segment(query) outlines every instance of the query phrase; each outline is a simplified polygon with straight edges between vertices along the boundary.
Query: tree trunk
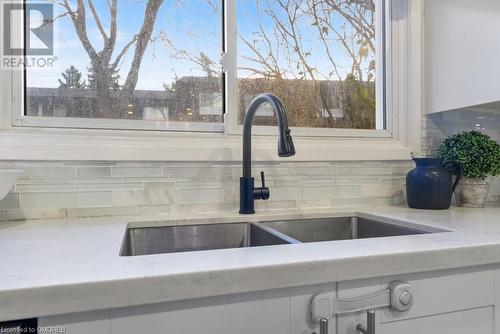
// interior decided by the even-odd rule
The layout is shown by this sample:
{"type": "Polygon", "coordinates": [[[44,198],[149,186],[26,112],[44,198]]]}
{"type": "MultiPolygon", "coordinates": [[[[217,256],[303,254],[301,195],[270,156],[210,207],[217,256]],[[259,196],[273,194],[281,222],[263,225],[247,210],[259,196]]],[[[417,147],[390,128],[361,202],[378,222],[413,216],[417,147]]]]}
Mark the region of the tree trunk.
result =
{"type": "Polygon", "coordinates": [[[113,102],[113,98],[111,95],[112,80],[112,76],[106,66],[101,64],[93,64],[94,70],[94,75],[96,94],[96,118],[117,118],[115,107],[113,102]]]}

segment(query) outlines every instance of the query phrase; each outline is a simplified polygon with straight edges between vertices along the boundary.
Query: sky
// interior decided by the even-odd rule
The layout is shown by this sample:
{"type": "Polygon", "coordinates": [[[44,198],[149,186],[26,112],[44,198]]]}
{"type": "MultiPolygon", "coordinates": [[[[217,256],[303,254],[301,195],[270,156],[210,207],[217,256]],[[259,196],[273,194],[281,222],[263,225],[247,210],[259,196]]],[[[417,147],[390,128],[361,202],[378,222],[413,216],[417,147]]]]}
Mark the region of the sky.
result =
{"type": "MultiPolygon", "coordinates": [[[[189,60],[174,55],[180,50],[187,50],[191,56],[197,56],[202,52],[217,63],[214,68],[220,70],[220,57],[222,45],[222,16],[220,0],[210,0],[216,7],[208,5],[207,0],[166,0],[160,9],[153,34],[154,41],[150,43],[142,62],[137,89],[162,90],[165,84],[170,84],[177,78],[184,76],[204,76],[200,66],[189,60]]],[[[74,26],[69,18],[63,17],[56,21],[55,30],[56,52],[57,60],[55,69],[49,70],[28,70],[28,87],[58,87],[58,80],[65,69],[73,65],[82,72],[85,79],[90,60],[77,37],[74,26]]],[[[145,0],[118,0],[118,38],[115,56],[123,47],[140,29],[144,16],[145,0]]],[[[235,0],[238,4],[238,34],[249,40],[254,40],[258,29],[258,11],[255,0],[235,0]]],[[[313,36],[311,22],[301,22],[304,36],[303,47],[311,52],[310,61],[323,72],[332,72],[324,52],[318,52],[317,40],[309,36],[313,36]]],[[[88,34],[92,43],[99,51],[102,47],[102,38],[89,12],[88,15],[88,34]]],[[[344,75],[350,70],[350,64],[343,48],[333,47],[334,56],[344,75]]],[[[95,0],[96,8],[106,29],[109,26],[110,17],[105,0],[95,0]]],[[[122,79],[126,77],[133,52],[131,49],[121,65],[119,73],[122,79]]],[[[239,39],[238,48],[238,55],[251,55],[251,51],[239,39]]],[[[269,34],[272,30],[272,22],[261,15],[264,30],[269,34]]],[[[238,66],[248,66],[253,64],[239,56],[238,66]]],[[[248,72],[240,71],[240,76],[247,76],[248,72]]],[[[56,6],[55,11],[61,13],[61,9],[56,6]]]]}

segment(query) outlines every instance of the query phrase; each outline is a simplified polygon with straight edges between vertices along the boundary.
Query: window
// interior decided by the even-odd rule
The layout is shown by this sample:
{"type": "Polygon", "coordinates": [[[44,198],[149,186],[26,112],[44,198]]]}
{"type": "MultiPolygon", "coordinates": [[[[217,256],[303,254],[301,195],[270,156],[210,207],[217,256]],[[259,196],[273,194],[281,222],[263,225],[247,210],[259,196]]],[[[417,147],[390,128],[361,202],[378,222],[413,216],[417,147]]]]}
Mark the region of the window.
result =
{"type": "MultiPolygon", "coordinates": [[[[271,92],[281,98],[288,112],[290,125],[296,127],[330,128],[377,129],[376,89],[382,89],[376,79],[376,6],[373,0],[336,1],[300,0],[238,0],[238,56],[239,120],[241,124],[247,105],[257,93],[271,92]]],[[[273,125],[276,121],[272,114],[264,109],[257,115],[257,125],[273,125]]]]}
{"type": "MultiPolygon", "coordinates": [[[[385,100],[385,43],[384,0],[325,1],[313,0],[209,0],[167,1],[161,0],[123,1],[36,0],[54,5],[55,66],[48,68],[26,67],[24,78],[24,111],[13,120],[16,125],[58,127],[178,130],[195,131],[224,131],[241,125],[247,105],[258,93],[271,92],[284,101],[291,127],[390,131],[385,100]],[[223,122],[228,115],[237,121],[223,122]]],[[[274,125],[276,121],[269,107],[263,106],[256,116],[256,125],[274,125]]],[[[26,41],[33,39],[33,29],[27,27],[24,31],[26,41]]],[[[33,25],[33,13],[25,9],[25,20],[33,25]]],[[[332,130],[321,134],[332,135],[332,130]]],[[[360,131],[351,134],[358,137],[360,131]]]]}
{"type": "MultiPolygon", "coordinates": [[[[25,116],[36,118],[66,118],[74,125],[85,124],[92,126],[94,120],[126,120],[147,123],[154,127],[158,124],[180,125],[197,124],[199,129],[219,129],[223,122],[223,82],[221,61],[223,20],[221,0],[193,0],[180,2],[159,0],[137,1],[44,1],[53,4],[55,13],[54,31],[56,35],[55,53],[57,58],[52,68],[25,68],[26,100],[25,116]],[[203,125],[216,123],[220,127],[207,127],[203,125]]],[[[26,10],[26,22],[33,22],[34,11],[26,10]]],[[[26,39],[33,38],[33,31],[25,29],[26,39]]]]}

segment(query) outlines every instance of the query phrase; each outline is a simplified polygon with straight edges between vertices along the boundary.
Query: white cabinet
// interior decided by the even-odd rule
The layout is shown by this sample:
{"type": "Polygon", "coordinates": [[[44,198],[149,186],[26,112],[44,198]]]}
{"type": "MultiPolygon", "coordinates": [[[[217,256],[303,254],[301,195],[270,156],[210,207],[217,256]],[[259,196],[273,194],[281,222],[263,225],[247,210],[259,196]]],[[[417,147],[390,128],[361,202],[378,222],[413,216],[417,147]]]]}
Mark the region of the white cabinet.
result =
{"type": "Polygon", "coordinates": [[[500,0],[425,0],[424,34],[425,38],[425,89],[426,111],[431,113],[467,107],[500,101],[500,89],[498,89],[498,79],[500,75],[500,32],[499,28],[500,16],[500,0]]]}
{"type": "MultiPolygon", "coordinates": [[[[64,334],[109,334],[109,312],[106,310],[102,311],[86,312],[66,315],[52,316],[39,318],[38,324],[39,328],[44,329],[48,334],[50,329],[62,329],[64,334]]],[[[42,330],[40,333],[44,333],[42,330]]],[[[55,334],[57,331],[53,331],[55,334]]]]}
{"type": "Polygon", "coordinates": [[[493,307],[480,308],[431,316],[381,324],[375,333],[379,334],[434,334],[493,334],[493,307]]]}
{"type": "MultiPolygon", "coordinates": [[[[40,326],[63,326],[66,334],[140,334],[144,333],[159,334],[306,334],[319,333],[318,325],[311,321],[310,312],[311,299],[316,293],[335,292],[338,298],[351,298],[365,295],[385,289],[390,281],[401,280],[411,283],[414,293],[414,303],[411,310],[403,313],[387,310],[377,310],[376,315],[376,334],[383,334],[485,334],[500,333],[500,315],[497,305],[500,299],[500,289],[494,289],[500,285],[500,270],[492,266],[475,267],[414,274],[391,276],[286,289],[198,299],[76,314],[40,318],[40,326]]],[[[359,324],[366,325],[366,311],[334,317],[329,324],[329,334],[359,334],[355,327],[359,324]]]]}
{"type": "MultiPolygon", "coordinates": [[[[332,283],[319,285],[295,288],[292,288],[290,292],[290,334],[304,334],[319,333],[319,328],[318,324],[312,322],[310,314],[310,305],[312,297],[317,294],[325,292],[334,292],[336,284],[332,283]]],[[[334,334],[335,326],[329,326],[329,334],[334,334]]]]}
{"type": "Polygon", "coordinates": [[[413,306],[408,312],[402,313],[387,310],[382,312],[382,321],[387,322],[428,316],[432,315],[490,306],[495,305],[495,274],[493,266],[484,266],[475,268],[464,268],[444,271],[440,271],[407,275],[401,275],[383,278],[382,283],[387,285],[390,281],[397,280],[403,280],[410,283],[415,292],[415,297],[413,306]]]}
{"type": "MultiPolygon", "coordinates": [[[[386,287],[389,282],[396,280],[401,280],[409,282],[414,290],[414,304],[411,310],[403,313],[389,310],[379,310],[376,314],[376,334],[394,334],[398,333],[413,334],[471,334],[494,333],[495,317],[495,272],[493,266],[484,266],[482,267],[386,277],[379,280],[367,280],[351,282],[343,282],[338,284],[339,289],[337,295],[344,297],[352,297],[374,292],[386,287]]],[[[356,314],[339,317],[337,325],[338,333],[347,334],[360,334],[355,329],[358,323],[366,324],[366,312],[361,312],[356,314]]]]}
{"type": "Polygon", "coordinates": [[[290,316],[289,289],[247,294],[233,295],[179,302],[150,305],[114,310],[110,310],[110,334],[141,334],[145,333],[152,334],[217,334],[289,334],[290,316]]]}

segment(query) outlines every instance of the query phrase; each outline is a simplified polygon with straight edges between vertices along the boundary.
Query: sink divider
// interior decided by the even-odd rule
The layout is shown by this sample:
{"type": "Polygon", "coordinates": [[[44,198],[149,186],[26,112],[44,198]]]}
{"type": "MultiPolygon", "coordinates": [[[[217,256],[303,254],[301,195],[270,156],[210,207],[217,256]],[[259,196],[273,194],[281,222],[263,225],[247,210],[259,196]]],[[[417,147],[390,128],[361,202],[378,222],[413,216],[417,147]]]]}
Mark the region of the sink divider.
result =
{"type": "Polygon", "coordinates": [[[249,224],[255,227],[275,236],[276,237],[284,241],[288,244],[299,244],[304,243],[291,237],[272,228],[261,224],[257,222],[253,222],[249,224]]]}

